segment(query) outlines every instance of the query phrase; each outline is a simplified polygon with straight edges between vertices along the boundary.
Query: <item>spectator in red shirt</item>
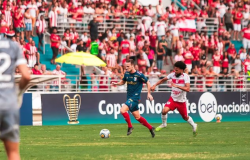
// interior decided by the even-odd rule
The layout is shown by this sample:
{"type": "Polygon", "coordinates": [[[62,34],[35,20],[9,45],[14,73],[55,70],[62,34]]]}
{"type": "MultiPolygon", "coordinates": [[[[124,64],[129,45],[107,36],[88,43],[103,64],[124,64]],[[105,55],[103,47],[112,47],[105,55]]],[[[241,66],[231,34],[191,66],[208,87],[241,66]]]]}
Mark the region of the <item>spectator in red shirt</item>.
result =
{"type": "Polygon", "coordinates": [[[17,32],[20,33],[21,33],[21,36],[23,40],[24,38],[24,17],[21,11],[22,11],[21,8],[17,8],[17,10],[14,15],[14,26],[17,32]]]}
{"type": "Polygon", "coordinates": [[[200,57],[201,51],[199,47],[198,48],[198,43],[193,43],[193,48],[192,46],[189,50],[191,51],[193,58],[192,63],[192,67],[195,68],[199,67],[200,63],[199,64],[200,60],[200,57]]]}
{"type": "Polygon", "coordinates": [[[129,55],[131,51],[130,48],[130,42],[128,40],[127,36],[124,36],[124,40],[122,41],[120,45],[121,55],[121,60],[122,62],[124,58],[125,60],[126,56],[128,56],[129,55]]]}
{"type": "Polygon", "coordinates": [[[212,53],[213,54],[215,46],[214,42],[211,36],[210,35],[207,41],[205,41],[206,51],[206,56],[208,56],[208,53],[212,53]]]}
{"type": "Polygon", "coordinates": [[[149,36],[150,44],[151,49],[155,51],[153,52],[156,53],[156,47],[158,43],[158,38],[154,30],[152,30],[152,34],[149,36]]]}
{"type": "Polygon", "coordinates": [[[234,44],[231,44],[227,50],[229,57],[229,63],[231,63],[233,59],[235,59],[237,51],[236,53],[236,50],[234,44]]]}
{"type": "Polygon", "coordinates": [[[0,25],[0,33],[6,33],[8,31],[9,27],[6,20],[5,19],[5,15],[3,14],[1,14],[0,25]]]}
{"type": "Polygon", "coordinates": [[[143,72],[141,71],[145,69],[146,70],[147,63],[145,59],[144,59],[142,54],[141,53],[137,61],[137,62],[139,69],[140,72],[143,72]]]}
{"type": "Polygon", "coordinates": [[[238,38],[239,33],[241,30],[241,19],[243,18],[243,14],[238,10],[238,7],[235,7],[234,22],[234,36],[233,36],[235,40],[238,40],[239,42],[239,36],[238,38]]]}
{"type": "Polygon", "coordinates": [[[224,52],[222,59],[222,69],[223,71],[226,67],[227,71],[229,68],[228,69],[229,65],[229,57],[227,52],[224,52]]]}
{"type": "Polygon", "coordinates": [[[52,31],[52,33],[50,37],[51,43],[51,48],[53,52],[53,56],[51,60],[51,64],[56,64],[55,61],[56,58],[58,54],[59,48],[61,42],[60,38],[57,34],[57,30],[55,26],[52,31]]]}
{"type": "Polygon", "coordinates": [[[184,58],[184,62],[187,66],[188,71],[191,72],[192,66],[192,61],[194,57],[193,56],[189,49],[189,48],[187,45],[185,52],[183,54],[184,58]]]}
{"type": "Polygon", "coordinates": [[[250,55],[247,55],[247,56],[243,63],[245,72],[246,74],[248,70],[249,70],[250,62],[250,55]]]}
{"type": "Polygon", "coordinates": [[[32,73],[35,75],[42,75],[41,71],[38,69],[38,64],[35,64],[32,70],[32,73]]]}

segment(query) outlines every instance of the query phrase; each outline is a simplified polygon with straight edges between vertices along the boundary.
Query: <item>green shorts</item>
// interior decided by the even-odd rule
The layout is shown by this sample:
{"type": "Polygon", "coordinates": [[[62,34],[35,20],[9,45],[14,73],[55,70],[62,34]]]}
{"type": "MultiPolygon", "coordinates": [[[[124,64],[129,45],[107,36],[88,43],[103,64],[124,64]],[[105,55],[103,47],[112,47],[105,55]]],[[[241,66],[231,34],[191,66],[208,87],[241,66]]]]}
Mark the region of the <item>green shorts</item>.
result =
{"type": "Polygon", "coordinates": [[[22,27],[18,28],[16,28],[16,31],[19,32],[23,32],[24,30],[24,28],[22,27]]]}
{"type": "Polygon", "coordinates": [[[133,99],[128,99],[125,103],[129,108],[130,112],[133,112],[139,110],[138,104],[140,103],[137,101],[131,100],[133,99]]]}

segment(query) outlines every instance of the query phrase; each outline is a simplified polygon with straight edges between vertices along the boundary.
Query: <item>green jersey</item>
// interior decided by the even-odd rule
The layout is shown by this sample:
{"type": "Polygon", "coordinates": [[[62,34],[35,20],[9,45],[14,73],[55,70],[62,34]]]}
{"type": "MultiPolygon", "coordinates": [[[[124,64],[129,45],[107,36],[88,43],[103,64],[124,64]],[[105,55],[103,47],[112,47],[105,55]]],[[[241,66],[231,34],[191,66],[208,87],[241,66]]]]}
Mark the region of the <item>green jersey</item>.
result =
{"type": "Polygon", "coordinates": [[[91,46],[90,53],[93,55],[98,55],[99,53],[99,46],[97,42],[91,42],[91,46]]]}

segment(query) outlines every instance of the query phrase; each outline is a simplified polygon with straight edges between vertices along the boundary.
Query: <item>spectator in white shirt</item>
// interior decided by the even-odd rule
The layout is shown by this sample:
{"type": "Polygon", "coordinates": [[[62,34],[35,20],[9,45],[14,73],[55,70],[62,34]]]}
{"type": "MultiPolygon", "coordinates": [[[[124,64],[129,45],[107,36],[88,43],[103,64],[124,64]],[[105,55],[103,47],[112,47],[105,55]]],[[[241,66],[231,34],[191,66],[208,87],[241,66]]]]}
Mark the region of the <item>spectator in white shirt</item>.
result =
{"type": "MultiPolygon", "coordinates": [[[[159,78],[161,75],[160,71],[159,73],[157,67],[155,67],[157,66],[153,67],[153,71],[151,73],[150,71],[149,78],[150,84],[153,86],[155,84],[159,81],[159,78]]],[[[156,88],[156,91],[158,91],[158,85],[156,88]]]]}
{"type": "Polygon", "coordinates": [[[173,41],[175,42],[179,36],[179,26],[176,22],[175,19],[172,24],[171,24],[169,28],[170,32],[171,33],[173,37],[173,41]]]}
{"type": "MultiPolygon", "coordinates": [[[[222,22],[223,20],[224,15],[226,12],[227,8],[222,0],[221,2],[220,0],[220,4],[217,6],[215,7],[219,8],[219,12],[221,20],[222,22]]],[[[224,23],[224,22],[223,21],[223,23],[224,23]]]]}
{"type": "Polygon", "coordinates": [[[246,50],[247,49],[243,49],[242,53],[240,54],[240,58],[243,62],[245,60],[247,55],[246,50]]]}
{"type": "Polygon", "coordinates": [[[59,53],[63,54],[63,56],[66,52],[66,47],[64,47],[68,45],[67,44],[66,39],[63,35],[62,40],[59,47],[59,53]]]}
{"type": "Polygon", "coordinates": [[[142,21],[145,20],[145,22],[147,29],[148,30],[152,22],[152,18],[148,16],[143,16],[142,19],[142,21]]]}
{"type": "Polygon", "coordinates": [[[243,28],[246,27],[250,19],[249,9],[248,11],[248,9],[244,9],[243,13],[243,17],[242,22],[243,28]]]}
{"type": "Polygon", "coordinates": [[[87,32],[84,32],[82,36],[81,35],[81,40],[85,43],[87,43],[88,39],[87,32]]]}
{"type": "Polygon", "coordinates": [[[157,30],[157,27],[155,26],[155,22],[152,22],[149,28],[149,29],[150,36],[153,30],[156,34],[157,30]]]}
{"type": "Polygon", "coordinates": [[[127,31],[126,37],[127,36],[129,40],[131,37],[135,38],[135,34],[133,33],[134,31],[132,28],[131,31],[130,29],[128,33],[127,31]]]}
{"type": "Polygon", "coordinates": [[[163,35],[164,36],[166,32],[166,27],[167,29],[166,23],[164,22],[162,17],[159,17],[158,20],[155,25],[157,29],[157,33],[158,39],[159,41],[163,35]]]}
{"type": "Polygon", "coordinates": [[[49,25],[50,23],[50,27],[57,27],[57,21],[58,17],[57,19],[58,15],[56,11],[56,7],[54,6],[52,6],[52,10],[49,12],[49,16],[48,16],[50,21],[49,25]]]}
{"type": "Polygon", "coordinates": [[[178,52],[176,56],[175,54],[175,62],[181,61],[185,61],[184,60],[181,50],[176,51],[178,52]]]}
{"type": "Polygon", "coordinates": [[[73,52],[76,52],[77,44],[72,44],[71,47],[70,47],[73,52]]]}
{"type": "Polygon", "coordinates": [[[39,12],[38,8],[36,4],[36,2],[37,1],[33,0],[31,2],[31,4],[30,4],[26,7],[30,9],[30,13],[32,21],[32,36],[34,36],[34,33],[33,33],[35,25],[36,19],[37,16],[39,12]]]}
{"type": "Polygon", "coordinates": [[[153,10],[151,3],[149,6],[149,10],[148,8],[147,13],[148,16],[153,18],[154,16],[155,18],[155,13],[156,15],[154,8],[153,10]]]}
{"type": "Polygon", "coordinates": [[[164,10],[162,4],[162,0],[159,0],[159,4],[156,6],[157,14],[158,17],[162,16],[164,14],[164,10]]]}
{"type": "Polygon", "coordinates": [[[145,35],[145,33],[148,29],[148,28],[145,22],[145,19],[141,21],[143,22],[141,23],[137,26],[137,30],[140,30],[142,33],[142,35],[145,35]]]}
{"type": "Polygon", "coordinates": [[[86,5],[83,10],[85,15],[89,15],[89,18],[91,18],[91,17],[95,12],[96,11],[92,8],[91,8],[89,4],[86,4],[86,5]]]}
{"type": "Polygon", "coordinates": [[[234,63],[231,65],[234,66],[236,71],[239,72],[242,70],[242,62],[240,58],[240,56],[238,53],[235,60],[234,58],[234,63]]]}
{"type": "MultiPolygon", "coordinates": [[[[61,70],[61,66],[59,65],[57,65],[55,70],[53,70],[52,74],[55,75],[66,75],[66,73],[65,72],[61,70]]],[[[59,80],[56,80],[52,83],[54,84],[52,88],[54,88],[54,91],[57,91],[59,87],[59,80]]],[[[61,81],[66,78],[60,78],[61,81]]]]}
{"type": "Polygon", "coordinates": [[[59,13],[58,17],[58,21],[61,22],[67,22],[68,9],[67,8],[66,3],[64,4],[58,8],[59,13]]]}
{"type": "Polygon", "coordinates": [[[144,60],[146,61],[146,66],[149,67],[150,67],[150,63],[147,55],[142,49],[139,49],[139,55],[142,55],[144,60]]]}
{"type": "Polygon", "coordinates": [[[38,49],[40,49],[40,46],[43,45],[43,34],[45,33],[46,23],[44,19],[44,15],[41,15],[40,17],[40,21],[39,19],[36,23],[37,30],[36,28],[37,32],[37,33],[39,41],[38,49]]]}
{"type": "Polygon", "coordinates": [[[37,0],[36,4],[37,6],[38,9],[41,5],[42,7],[42,0],[37,0]]]}
{"type": "Polygon", "coordinates": [[[25,13],[26,7],[27,9],[27,5],[25,5],[25,2],[27,1],[22,1],[18,2],[21,3],[20,8],[22,9],[22,13],[25,13]]]}

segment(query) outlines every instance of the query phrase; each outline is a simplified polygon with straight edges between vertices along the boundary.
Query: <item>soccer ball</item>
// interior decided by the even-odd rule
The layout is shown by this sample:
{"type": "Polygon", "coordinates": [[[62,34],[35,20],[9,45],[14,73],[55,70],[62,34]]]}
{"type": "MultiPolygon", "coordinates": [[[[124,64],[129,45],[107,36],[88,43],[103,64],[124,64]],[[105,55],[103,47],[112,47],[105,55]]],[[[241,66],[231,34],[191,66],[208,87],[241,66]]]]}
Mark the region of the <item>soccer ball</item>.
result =
{"type": "Polygon", "coordinates": [[[222,115],[220,114],[216,114],[215,118],[217,122],[218,121],[221,121],[222,119],[222,115]]]}
{"type": "Polygon", "coordinates": [[[110,136],[110,131],[107,129],[102,129],[100,132],[100,137],[103,138],[109,138],[110,136]]]}

